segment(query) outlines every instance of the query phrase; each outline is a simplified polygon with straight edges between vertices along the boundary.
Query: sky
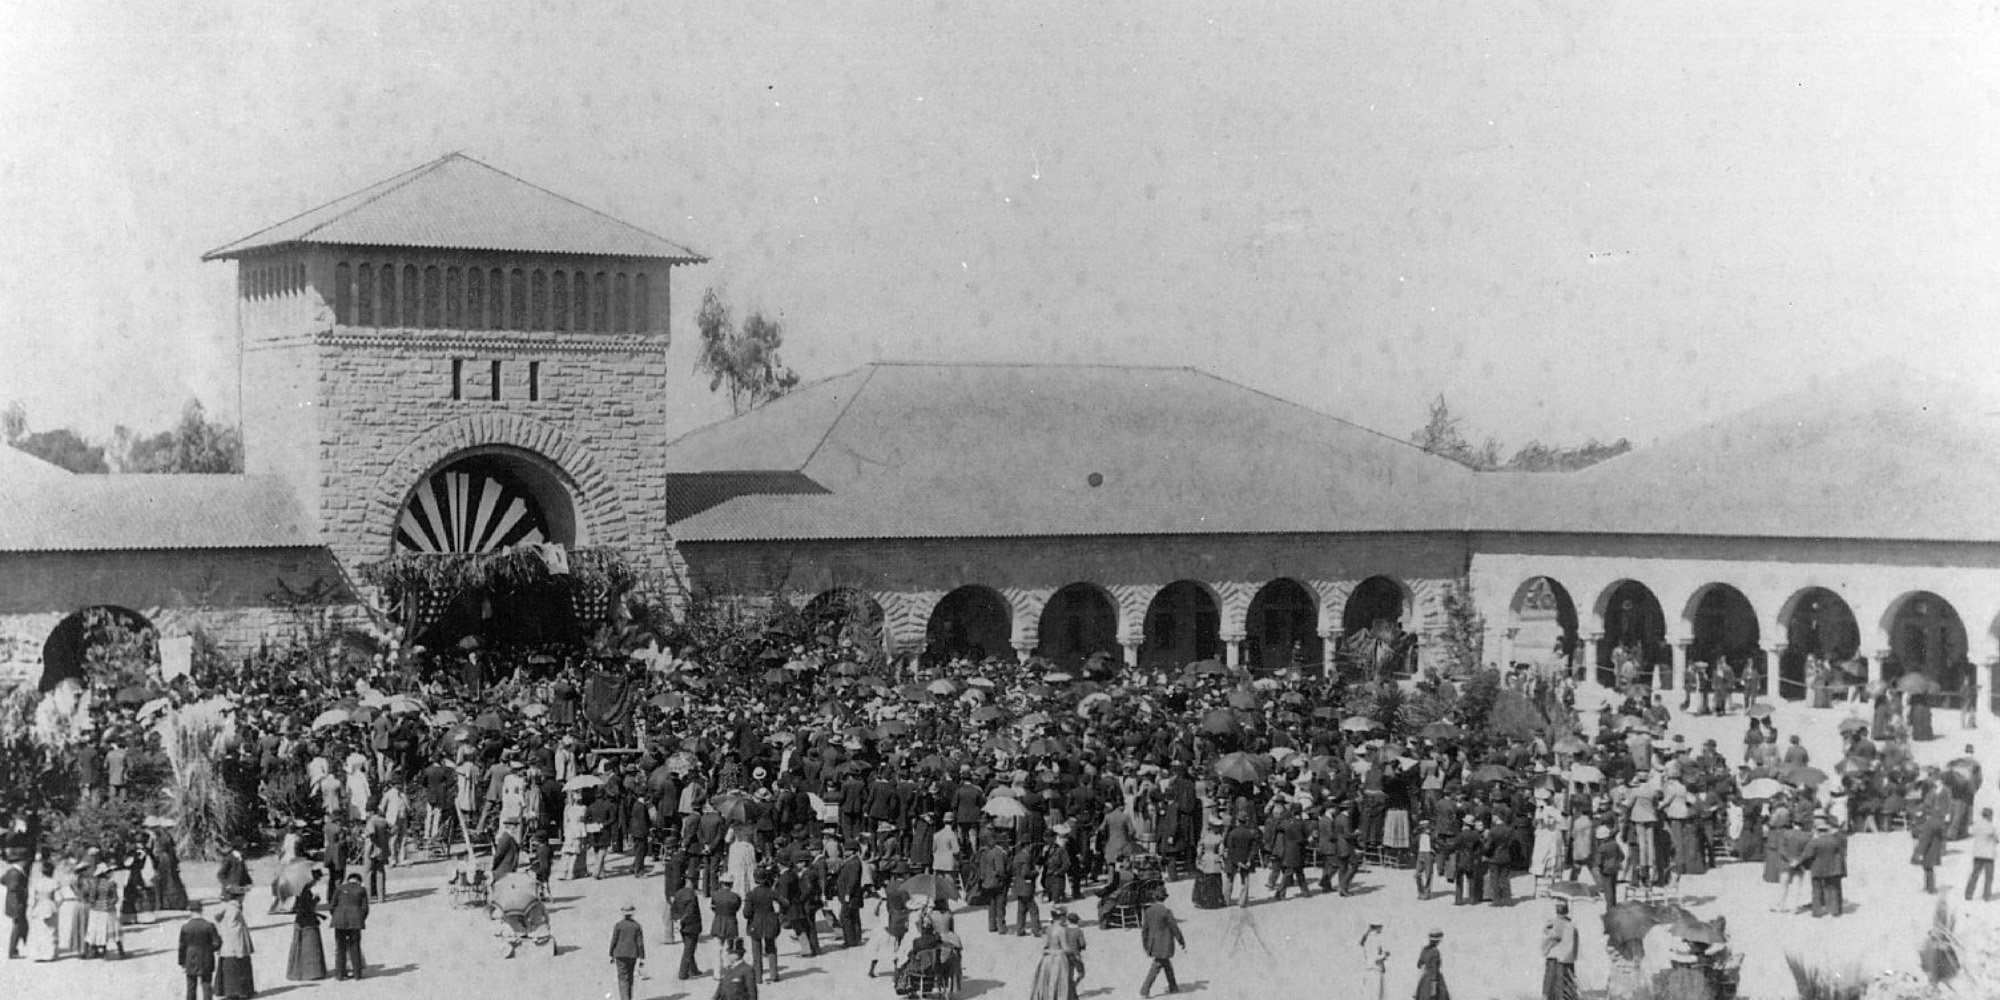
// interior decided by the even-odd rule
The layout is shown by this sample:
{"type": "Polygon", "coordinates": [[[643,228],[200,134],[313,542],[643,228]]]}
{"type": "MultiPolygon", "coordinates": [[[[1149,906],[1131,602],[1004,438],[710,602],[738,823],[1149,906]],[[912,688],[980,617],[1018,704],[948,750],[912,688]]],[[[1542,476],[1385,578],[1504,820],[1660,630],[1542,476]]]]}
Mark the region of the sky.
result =
{"type": "Polygon", "coordinates": [[[450,151],[461,151],[708,254],[712,263],[676,270],[671,422],[685,430],[727,414],[692,368],[693,310],[704,288],[786,324],[786,360],[808,380],[877,360],[1091,362],[1189,365],[1404,438],[1441,393],[1475,432],[1518,443],[1628,437],[1643,445],[1851,369],[1903,362],[1968,378],[1969,406],[2000,410],[2000,6],[1965,2],[1459,2],[1002,4],[547,2],[273,4],[212,0],[14,0],[0,19],[0,401],[20,399],[34,428],[165,427],[191,395],[232,420],[236,407],[233,264],[200,262],[202,252],[450,151]]]}

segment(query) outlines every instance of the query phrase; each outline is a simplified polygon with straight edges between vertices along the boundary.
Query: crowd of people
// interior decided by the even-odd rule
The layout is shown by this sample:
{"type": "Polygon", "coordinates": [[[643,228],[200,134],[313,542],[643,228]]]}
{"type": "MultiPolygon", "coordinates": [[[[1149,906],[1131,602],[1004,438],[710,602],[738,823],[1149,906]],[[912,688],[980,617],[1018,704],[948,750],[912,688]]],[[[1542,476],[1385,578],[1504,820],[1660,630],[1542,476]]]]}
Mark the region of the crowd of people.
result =
{"type": "MultiPolygon", "coordinates": [[[[1841,915],[1846,833],[1897,824],[1916,833],[1928,891],[1943,839],[1980,834],[1971,809],[1982,778],[1971,756],[1946,768],[1915,768],[1903,698],[1883,691],[1871,723],[1848,729],[1846,756],[1823,773],[1753,698],[1731,704],[1739,680],[1719,671],[1699,710],[1746,713],[1741,758],[1666,733],[1673,709],[1638,678],[1586,728],[1564,674],[1540,675],[1512,692],[1542,712],[1540,725],[1499,733],[1458,707],[1417,726],[1395,680],[1248,673],[1209,661],[1173,673],[992,658],[865,665],[834,650],[776,647],[756,671],[722,674],[673,655],[597,657],[546,651],[489,652],[470,642],[414,669],[387,664],[340,679],[252,673],[182,682],[167,702],[222,696],[236,706],[239,739],[221,769],[250,808],[222,868],[220,912],[183,934],[183,966],[230,998],[254,993],[241,910],[252,838],[273,837],[271,896],[296,922],[287,979],[323,978],[321,890],[336,934],[336,976],[363,975],[360,931],[398,868],[415,860],[456,859],[455,885],[467,891],[528,882],[539,899],[560,881],[659,877],[662,923],[680,951],[678,978],[717,977],[718,996],[748,996],[781,977],[780,938],[805,957],[831,946],[869,949],[869,968],[907,994],[958,976],[968,938],[955,924],[967,905],[986,911],[986,932],[1043,938],[1033,997],[1072,997],[1085,969],[1084,913],[1103,927],[1136,926],[1170,993],[1179,925],[1164,904],[1166,883],[1190,877],[1195,907],[1247,906],[1253,896],[1350,895],[1361,866],[1408,872],[1422,900],[1509,907],[1524,874],[1537,894],[1617,902],[1734,860],[1763,863],[1777,906],[1794,905],[1794,883],[1809,882],[1813,914],[1841,915]],[[1402,701],[1396,719],[1368,714],[1402,701]]],[[[127,849],[43,858],[8,898],[24,900],[30,958],[115,953],[121,922],[189,907],[170,828],[161,825],[127,849]]],[[[120,796],[122,757],[146,750],[145,707],[104,698],[97,746],[78,764],[87,796],[120,796]]],[[[514,909],[505,921],[508,957],[535,928],[514,909]]],[[[1446,997],[1435,949],[1427,949],[1423,988],[1446,997]]],[[[613,934],[612,961],[637,963],[644,946],[613,934]]],[[[1450,706],[1435,677],[1421,687],[1450,706]]]]}

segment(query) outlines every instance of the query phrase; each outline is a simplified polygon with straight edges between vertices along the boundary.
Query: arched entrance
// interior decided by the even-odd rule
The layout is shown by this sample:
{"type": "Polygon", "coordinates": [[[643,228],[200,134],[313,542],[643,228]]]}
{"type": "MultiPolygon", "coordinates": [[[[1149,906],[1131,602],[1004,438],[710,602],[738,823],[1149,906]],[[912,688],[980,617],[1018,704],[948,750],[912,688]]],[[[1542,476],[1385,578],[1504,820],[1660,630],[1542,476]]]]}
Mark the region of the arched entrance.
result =
{"type": "Polygon", "coordinates": [[[1400,625],[1404,610],[1404,588],[1397,581],[1385,576],[1374,576],[1362,581],[1350,594],[1343,608],[1342,629],[1345,634],[1370,628],[1382,623],[1394,623],[1400,625]]]}
{"type": "Polygon", "coordinates": [[[1600,645],[1597,666],[1599,684],[1615,687],[1616,677],[1613,654],[1616,649],[1635,657],[1640,681],[1650,684],[1653,666],[1669,661],[1664,614],[1657,597],[1642,583],[1627,579],[1615,585],[1606,594],[1600,606],[1600,615],[1604,625],[1604,640],[1600,645]]]}
{"type": "Polygon", "coordinates": [[[1537,576],[1526,581],[1518,588],[1511,606],[1516,630],[1513,643],[1515,661],[1554,668],[1572,670],[1580,647],[1579,624],[1575,605],[1565,587],[1551,577],[1537,576]]]}
{"type": "Polygon", "coordinates": [[[87,688],[95,682],[115,683],[120,677],[92,677],[92,668],[143,673],[149,665],[156,669],[159,662],[156,633],[150,621],[135,611],[118,606],[103,605],[82,609],[63,618],[45,641],[42,654],[43,670],[37,687],[46,693],[65,679],[74,679],[87,688]]]}
{"type": "Polygon", "coordinates": [[[1220,656],[1220,608],[1207,587],[1192,581],[1182,580],[1170,584],[1155,595],[1146,612],[1140,660],[1142,666],[1176,668],[1195,661],[1220,656]]]}
{"type": "Polygon", "coordinates": [[[1322,667],[1322,641],[1317,632],[1318,603],[1312,592],[1294,579],[1278,579],[1258,590],[1249,607],[1245,624],[1244,662],[1249,667],[1266,670],[1286,669],[1297,663],[1306,674],[1316,674],[1322,667]]]}
{"type": "Polygon", "coordinates": [[[1882,665],[1882,680],[1893,683],[1905,672],[1920,672],[1949,689],[1956,679],[1955,670],[1967,656],[1967,634],[1961,618],[1950,603],[1930,592],[1913,592],[1892,603],[1889,626],[1890,656],[1882,665]]]}
{"type": "Polygon", "coordinates": [[[989,657],[1011,655],[1012,611],[1005,598],[988,587],[968,585],[955,589],[942,598],[931,613],[927,627],[927,658],[938,660],[961,658],[980,660],[989,657]]]}
{"type": "Polygon", "coordinates": [[[1787,646],[1779,662],[1778,697],[1790,700],[1801,700],[1808,696],[1810,682],[1809,657],[1835,664],[1843,663],[1856,655],[1860,643],[1858,625],[1847,602],[1832,590],[1814,587],[1802,591],[1791,599],[1785,620],[1787,646]]]}
{"type": "Polygon", "coordinates": [[[879,653],[893,652],[885,647],[884,613],[879,603],[863,592],[851,588],[839,587],[822,592],[806,603],[801,612],[811,635],[818,644],[832,650],[838,655],[867,660],[879,653]]]}
{"type": "Polygon", "coordinates": [[[1073,667],[1094,654],[1102,652],[1123,661],[1118,636],[1118,614],[1115,602],[1102,588],[1090,583],[1073,583],[1056,591],[1044,606],[1038,625],[1038,654],[1063,666],[1073,667]]]}
{"type": "Polygon", "coordinates": [[[1760,632],[1755,610],[1747,598],[1734,587],[1719,583],[1706,586],[1692,603],[1689,616],[1692,637],[1688,655],[1689,662],[1703,662],[1713,665],[1725,662],[1740,670],[1753,661],[1761,665],[1760,632]]]}

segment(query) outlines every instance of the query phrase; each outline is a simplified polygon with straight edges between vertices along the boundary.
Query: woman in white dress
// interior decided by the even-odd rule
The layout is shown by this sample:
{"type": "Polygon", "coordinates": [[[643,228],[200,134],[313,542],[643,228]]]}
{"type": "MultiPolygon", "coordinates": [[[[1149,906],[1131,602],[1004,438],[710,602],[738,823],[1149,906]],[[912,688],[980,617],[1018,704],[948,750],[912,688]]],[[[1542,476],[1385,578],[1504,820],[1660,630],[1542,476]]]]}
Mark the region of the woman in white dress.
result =
{"type": "Polygon", "coordinates": [[[53,865],[44,859],[28,888],[28,912],[29,926],[26,944],[27,957],[32,961],[45,962],[55,960],[57,953],[57,928],[59,908],[56,899],[58,884],[53,865]]]}
{"type": "Polygon", "coordinates": [[[1537,793],[1538,802],[1535,813],[1534,836],[1530,861],[1530,872],[1538,892],[1560,877],[1564,869],[1563,834],[1567,825],[1562,810],[1543,789],[1537,793]]]}
{"type": "MultiPolygon", "coordinates": [[[[757,864],[757,857],[751,827],[739,825],[730,830],[726,866],[728,871],[735,876],[735,887],[753,887],[757,884],[754,877],[757,864]]],[[[739,892],[748,892],[748,888],[740,888],[739,892]]]]}
{"type": "Polygon", "coordinates": [[[568,792],[563,814],[562,840],[557,872],[559,879],[568,880],[574,877],[587,833],[586,826],[586,808],[583,804],[580,791],[568,792]]]}

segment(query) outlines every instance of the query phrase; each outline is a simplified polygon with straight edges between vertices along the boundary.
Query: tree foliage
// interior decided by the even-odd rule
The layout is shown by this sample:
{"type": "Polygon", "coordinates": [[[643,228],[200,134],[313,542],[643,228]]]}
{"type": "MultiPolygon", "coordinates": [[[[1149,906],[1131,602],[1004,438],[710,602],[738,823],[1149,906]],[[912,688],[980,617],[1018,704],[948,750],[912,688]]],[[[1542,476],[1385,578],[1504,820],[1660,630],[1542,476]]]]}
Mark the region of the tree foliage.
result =
{"type": "Polygon", "coordinates": [[[1437,665],[1447,677],[1466,677],[1483,667],[1484,622],[1473,603],[1468,582],[1460,581],[1445,585],[1441,600],[1445,622],[1436,642],[1440,661],[1437,665]]]}
{"type": "Polygon", "coordinates": [[[710,391],[726,390],[734,414],[740,414],[784,395],[798,385],[800,377],[781,361],[779,351],[783,342],[783,324],[753,311],[739,328],[714,288],[706,290],[697,318],[700,344],[694,370],[710,376],[710,391]]]}
{"type": "Polygon", "coordinates": [[[129,473],[169,473],[220,474],[241,472],[243,459],[240,435],[235,428],[210,419],[199,399],[189,399],[176,426],[150,435],[119,425],[108,442],[93,442],[71,427],[31,432],[24,406],[16,400],[0,413],[0,435],[10,445],[78,474],[129,473]]]}
{"type": "Polygon", "coordinates": [[[1581,445],[1551,445],[1532,439],[1503,461],[1501,442],[1489,434],[1475,447],[1468,438],[1463,418],[1452,411],[1443,394],[1431,402],[1427,423],[1412,434],[1411,441],[1422,449],[1479,471],[1562,472],[1575,471],[1623,454],[1633,449],[1629,439],[1621,438],[1607,444],[1593,437],[1581,445]]]}
{"type": "Polygon", "coordinates": [[[72,429],[61,428],[52,431],[26,432],[10,441],[14,447],[74,473],[87,474],[101,474],[110,472],[103,445],[92,444],[72,429]]]}

